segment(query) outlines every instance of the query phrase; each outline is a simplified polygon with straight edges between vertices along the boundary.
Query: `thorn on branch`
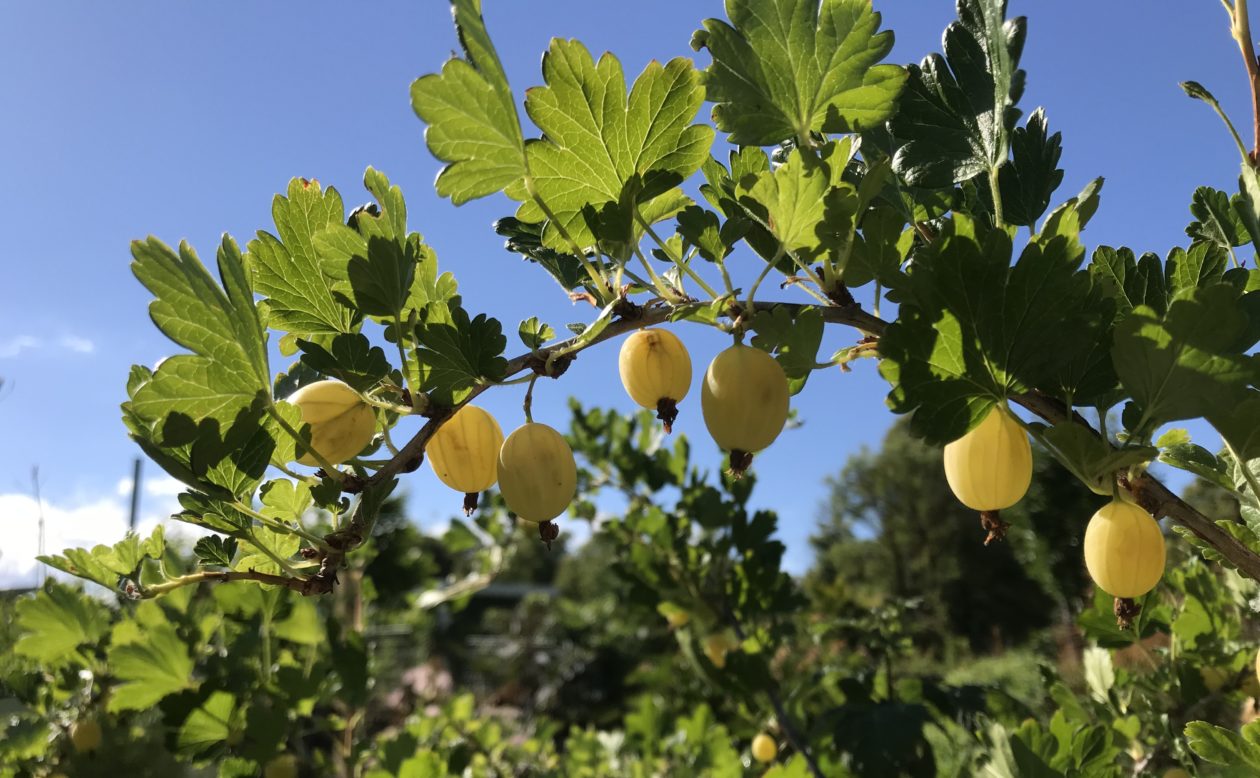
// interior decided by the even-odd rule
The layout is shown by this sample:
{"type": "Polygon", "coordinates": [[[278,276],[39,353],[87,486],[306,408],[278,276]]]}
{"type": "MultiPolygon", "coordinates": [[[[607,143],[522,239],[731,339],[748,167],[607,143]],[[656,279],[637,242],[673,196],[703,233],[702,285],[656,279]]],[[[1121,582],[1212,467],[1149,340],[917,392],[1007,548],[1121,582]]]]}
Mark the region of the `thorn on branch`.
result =
{"type": "Polygon", "coordinates": [[[857,302],[845,284],[842,281],[837,283],[835,287],[823,290],[825,295],[838,306],[843,307],[858,306],[857,302]]]}
{"type": "Polygon", "coordinates": [[[1133,619],[1137,617],[1141,610],[1141,606],[1130,598],[1115,598],[1113,609],[1118,627],[1123,630],[1131,628],[1133,619]]]}
{"type": "Polygon", "coordinates": [[[615,320],[632,321],[637,321],[643,318],[643,307],[640,305],[630,300],[626,296],[626,288],[623,288],[618,299],[612,308],[612,314],[615,320]]]}
{"type": "Polygon", "coordinates": [[[1000,518],[999,511],[980,511],[980,521],[982,529],[987,532],[983,545],[988,546],[991,542],[1003,540],[1010,525],[1000,518]]]}

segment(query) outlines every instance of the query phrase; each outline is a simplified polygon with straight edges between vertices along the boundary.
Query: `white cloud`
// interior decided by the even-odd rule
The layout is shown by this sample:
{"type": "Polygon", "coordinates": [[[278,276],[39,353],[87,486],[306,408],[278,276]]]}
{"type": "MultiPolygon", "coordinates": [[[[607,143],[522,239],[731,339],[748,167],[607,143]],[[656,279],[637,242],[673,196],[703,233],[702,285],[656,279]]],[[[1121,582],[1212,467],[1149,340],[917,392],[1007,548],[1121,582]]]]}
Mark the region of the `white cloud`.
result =
{"type": "Polygon", "coordinates": [[[95,344],[89,339],[73,335],[64,335],[58,342],[61,347],[70,351],[81,354],[89,354],[94,352],[95,348],[95,344]]]}
{"type": "MultiPolygon", "coordinates": [[[[75,504],[57,504],[44,500],[43,511],[45,522],[45,553],[56,554],[67,548],[89,548],[98,544],[113,544],[122,539],[127,531],[130,481],[118,484],[117,493],[75,504]]],[[[39,552],[39,520],[40,507],[32,496],[18,493],[0,494],[0,537],[5,538],[0,554],[0,589],[35,585],[41,564],[35,559],[39,552]]],[[[142,535],[148,535],[158,523],[166,523],[168,537],[191,538],[203,534],[197,528],[178,522],[168,522],[169,515],[179,509],[173,496],[156,496],[145,502],[143,513],[138,522],[137,531],[142,535]]],[[[43,567],[47,575],[52,569],[43,567]]]]}
{"type": "Polygon", "coordinates": [[[0,358],[12,358],[18,356],[24,351],[37,348],[42,344],[41,340],[33,336],[25,335],[19,335],[0,342],[0,358]]]}

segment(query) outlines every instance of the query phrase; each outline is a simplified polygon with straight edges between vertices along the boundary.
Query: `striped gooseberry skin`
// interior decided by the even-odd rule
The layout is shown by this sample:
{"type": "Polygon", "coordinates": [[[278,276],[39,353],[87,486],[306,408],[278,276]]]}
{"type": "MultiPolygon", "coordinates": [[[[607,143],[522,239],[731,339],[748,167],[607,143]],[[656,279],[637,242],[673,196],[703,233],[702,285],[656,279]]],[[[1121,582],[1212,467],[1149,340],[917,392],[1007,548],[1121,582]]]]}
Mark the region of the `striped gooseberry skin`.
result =
{"type": "Polygon", "coordinates": [[[509,509],[521,519],[536,523],[547,522],[564,512],[576,494],[576,465],[571,448],[560,433],[545,424],[528,422],[509,435],[500,450],[498,468],[499,489],[509,509]]]}
{"type": "Polygon", "coordinates": [[[631,398],[641,407],[656,410],[661,400],[682,401],[689,392],[692,378],[692,363],[688,352],[681,340],[670,331],[661,329],[644,329],[633,334],[624,341],[619,354],[619,374],[624,387],[631,398]]]}
{"type": "Polygon", "coordinates": [[[1028,435],[1003,404],[998,404],[974,429],[944,447],[944,464],[947,481],[953,493],[966,506],[978,511],[994,511],[1008,508],[1021,500],[1030,486],[1032,474],[1032,453],[1028,435]]]}
{"type": "Polygon", "coordinates": [[[434,472],[443,483],[454,490],[468,494],[487,490],[497,482],[499,453],[505,439],[500,426],[493,416],[481,408],[473,405],[466,405],[440,426],[426,445],[426,456],[434,472]]]}
{"type": "Polygon", "coordinates": [[[350,387],[341,381],[323,380],[302,387],[287,398],[287,402],[297,407],[301,414],[302,423],[308,427],[310,432],[309,447],[296,461],[301,464],[314,466],[322,464],[313,452],[317,452],[330,464],[340,464],[359,454],[372,440],[376,432],[376,412],[350,387]]]}
{"type": "Polygon", "coordinates": [[[1084,553],[1087,570],[1097,586],[1115,598],[1135,598],[1145,594],[1155,587],[1162,576],[1165,564],[1165,543],[1161,529],[1153,517],[1141,507],[1125,500],[1115,499],[1097,511],[1088,524],[1084,539],[1084,553]]]}
{"type": "Polygon", "coordinates": [[[777,361],[763,350],[737,343],[719,353],[711,362],[704,376],[701,395],[702,410],[707,429],[718,446],[728,451],[752,453],[765,449],[776,439],[785,425],[789,409],[790,392],[786,376],[777,361]]]}

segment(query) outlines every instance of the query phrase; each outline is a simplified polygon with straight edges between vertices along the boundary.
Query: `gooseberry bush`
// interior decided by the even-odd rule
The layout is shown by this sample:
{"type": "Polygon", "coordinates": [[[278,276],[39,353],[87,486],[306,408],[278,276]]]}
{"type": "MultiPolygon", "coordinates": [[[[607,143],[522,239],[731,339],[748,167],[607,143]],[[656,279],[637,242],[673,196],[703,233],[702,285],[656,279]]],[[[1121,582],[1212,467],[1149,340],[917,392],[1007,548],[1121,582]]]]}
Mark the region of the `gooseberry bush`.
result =
{"type": "MultiPolygon", "coordinates": [[[[410,86],[429,151],[444,165],[435,188],[454,205],[495,196],[515,210],[494,225],[512,251],[557,282],[557,302],[587,301],[593,313],[562,339],[540,314],[519,324],[516,357],[498,319],[466,309],[454,277],[410,224],[402,192],[374,168],[363,179],[374,202],[348,211],[338,189],[295,178],[271,204],[274,227],[242,245],[225,235],[211,274],[191,246],[148,238],[132,244],[133,273],[153,295],[152,321],[186,352],[130,372],[122,421],[147,456],[187,486],[177,518],[205,531],[185,564],[172,564],[163,533],[44,558],[53,567],[123,594],[134,614],[115,623],[57,583],[38,597],[23,624],[60,638],[37,657],[76,656],[110,631],[108,655],[121,684],[83,706],[121,715],[182,693],[217,629],[189,615],[204,606],[209,620],[298,618],[311,600],[355,586],[382,506],[425,458],[465,511],[526,522],[547,545],[561,539],[565,513],[588,517],[600,487],[573,452],[595,464],[604,457],[580,413],[570,438],[532,415],[532,393],[550,389],[582,352],[623,336],[619,377],[630,397],[669,429],[677,414],[700,412],[713,441],[730,456],[720,488],[705,481],[643,421],[641,459],[620,486],[631,503],[625,517],[599,530],[618,541],[637,600],[657,602],[692,670],[733,697],[724,713],[744,716],[744,755],[793,775],[919,771],[928,742],[920,715],[970,716],[963,699],[861,675],[842,689],[813,688],[788,660],[806,638],[773,616],[800,606],[800,594],[781,568],[773,517],[744,510],[757,452],[775,444],[796,393],[829,389],[841,370],[877,370],[889,383],[888,405],[925,441],[944,446],[944,471],[957,499],[979,513],[978,543],[1000,542],[1032,476],[1032,442],[1108,502],[1088,523],[1082,558],[1120,626],[1091,625],[1091,638],[1134,643],[1228,601],[1202,563],[1224,568],[1238,593],[1260,578],[1260,368],[1251,352],[1260,338],[1260,273],[1246,248],[1260,246],[1260,169],[1208,90],[1192,81],[1183,87],[1223,115],[1242,156],[1238,193],[1201,188],[1192,193],[1188,244],[1161,257],[1103,245],[1087,251],[1082,234],[1100,204],[1101,178],[1073,197],[1059,193],[1061,140],[1041,108],[1024,114],[1024,18],[1007,18],[1005,0],[961,0],[940,52],[907,67],[885,62],[894,41],[868,0],[726,0],[726,19],[706,19],[690,43],[704,67],[683,56],[650,64],[632,81],[612,53],[595,58],[579,40],[554,40],[542,59],[542,84],[519,96],[509,84],[476,0],[451,0],[461,54],[410,86]],[[877,752],[817,734],[853,711],[811,717],[828,695],[906,715],[907,741],[877,752]],[[1154,461],[1195,474],[1238,500],[1242,518],[1211,519],[1177,496],[1147,470],[1154,461]],[[715,327],[733,340],[693,376],[692,357],[672,329],[715,327]],[[508,432],[474,401],[483,392],[524,391],[524,423],[508,432]],[[1161,519],[1202,557],[1179,563],[1172,607],[1159,592],[1167,554],[1161,519]],[[205,582],[250,589],[249,605],[215,610],[192,594],[205,582]],[[1213,453],[1170,424],[1200,418],[1220,434],[1224,450],[1213,453]],[[852,344],[831,355],[818,353],[826,326],[852,332],[852,344]],[[409,416],[425,420],[410,440],[395,439],[396,424],[409,416]],[[655,506],[667,483],[682,495],[674,512],[655,506]],[[272,346],[290,363],[277,372],[272,346]]],[[[1095,703],[1066,704],[1051,723],[983,729],[989,769],[1023,775],[1034,757],[1055,774],[1108,774],[1119,754],[1194,767],[1188,751],[1167,752],[1110,690],[1121,676],[1095,660],[1095,703]]],[[[227,755],[241,772],[290,770],[280,735],[259,746],[231,738],[268,714],[225,692],[193,701],[178,734],[186,756],[227,755]]],[[[294,696],[319,662],[361,650],[349,632],[292,642],[336,648],[267,662],[261,688],[294,696]]],[[[1255,759],[1252,734],[1200,729],[1188,742],[1204,760],[1255,759]]],[[[492,577],[516,539],[500,527],[453,599],[492,577]]],[[[1217,634],[1212,649],[1232,690],[1250,665],[1242,635],[1217,634]]],[[[340,765],[399,765],[399,751],[367,758],[343,719],[340,765]]],[[[1226,5],[1249,75],[1258,70],[1244,2],[1226,5]]],[[[849,616],[872,634],[895,634],[899,613],[849,616]]],[[[324,687],[329,716],[352,717],[355,707],[324,687]]],[[[69,737],[79,751],[102,732],[82,723],[69,737]]],[[[428,725],[418,725],[399,748],[415,750],[428,725]]]]}

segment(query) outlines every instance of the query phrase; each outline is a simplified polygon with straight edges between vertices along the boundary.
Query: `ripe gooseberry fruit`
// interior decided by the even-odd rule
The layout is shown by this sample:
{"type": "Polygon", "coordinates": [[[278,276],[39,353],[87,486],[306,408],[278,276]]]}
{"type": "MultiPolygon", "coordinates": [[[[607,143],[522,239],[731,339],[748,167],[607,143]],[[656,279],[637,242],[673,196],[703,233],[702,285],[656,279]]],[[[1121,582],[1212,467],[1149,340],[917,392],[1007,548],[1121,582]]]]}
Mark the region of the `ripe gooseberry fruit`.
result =
{"type": "Polygon", "coordinates": [[[704,640],[702,647],[706,656],[713,665],[719,669],[725,668],[727,654],[738,646],[738,642],[731,636],[724,632],[709,634],[704,640]]]}
{"type": "Polygon", "coordinates": [[[702,384],[701,401],[704,419],[710,435],[720,447],[729,451],[732,474],[737,476],[743,473],[751,463],[752,455],[773,443],[785,425],[789,408],[789,385],[781,367],[767,352],[741,344],[735,344],[718,354],[709,365],[702,384]]]}
{"type": "Polygon", "coordinates": [[[555,525],[549,521],[564,512],[576,494],[576,465],[571,448],[560,433],[545,424],[528,422],[508,436],[500,449],[498,463],[498,477],[500,491],[509,509],[520,518],[540,525],[540,535],[546,543],[555,538],[555,525]]]}
{"type": "Polygon", "coordinates": [[[290,754],[284,754],[275,757],[266,763],[264,767],[263,774],[264,778],[297,778],[299,773],[298,764],[296,757],[290,754]]]}
{"type": "Polygon", "coordinates": [[[438,428],[426,446],[426,455],[435,474],[447,486],[465,494],[463,509],[468,516],[476,509],[478,494],[494,485],[498,477],[498,458],[504,439],[500,426],[491,414],[478,407],[467,404],[438,428]]]}
{"type": "Polygon", "coordinates": [[[1133,503],[1119,499],[1114,499],[1094,514],[1087,526],[1084,538],[1084,551],[1086,566],[1091,578],[1104,591],[1116,598],[1136,598],[1149,592],[1162,577],[1165,563],[1165,545],[1163,535],[1158,524],[1148,512],[1133,503]]]}
{"type": "Polygon", "coordinates": [[[688,394],[692,377],[692,366],[689,354],[682,342],[670,331],[657,329],[646,329],[634,333],[624,341],[619,354],[619,371],[622,383],[630,397],[641,407],[657,411],[657,418],[661,420],[667,433],[672,432],[672,425],[678,414],[677,405],[688,394]]]}
{"type": "Polygon", "coordinates": [[[103,738],[102,729],[99,723],[93,719],[84,719],[72,723],[69,730],[70,741],[74,750],[79,753],[91,753],[99,748],[103,738]]]}
{"type": "Polygon", "coordinates": [[[1030,486],[1032,474],[1032,453],[1027,434],[1002,402],[992,408],[976,427],[944,447],[944,465],[947,482],[957,499],[968,507],[980,512],[982,526],[989,533],[985,543],[1002,538],[1007,526],[996,513],[1015,504],[1024,496],[1030,486]]]}
{"type": "Polygon", "coordinates": [[[1226,668],[1213,666],[1199,668],[1199,673],[1206,689],[1211,693],[1215,693],[1224,687],[1232,675],[1226,668]]]}
{"type": "Polygon", "coordinates": [[[751,744],[751,753],[754,759],[763,763],[773,762],[777,754],[778,747],[774,739],[764,732],[756,735],[751,744]]]}
{"type": "Polygon", "coordinates": [[[352,389],[344,383],[336,380],[323,380],[301,387],[286,400],[300,409],[303,424],[308,426],[310,431],[309,447],[296,461],[302,465],[322,465],[313,452],[317,452],[330,464],[339,464],[355,456],[370,443],[376,431],[376,418],[374,410],[352,389]]]}

